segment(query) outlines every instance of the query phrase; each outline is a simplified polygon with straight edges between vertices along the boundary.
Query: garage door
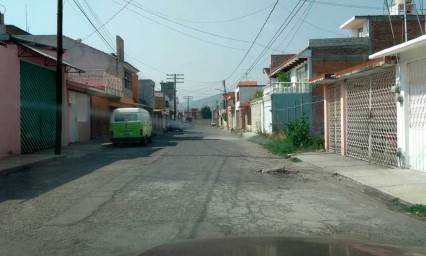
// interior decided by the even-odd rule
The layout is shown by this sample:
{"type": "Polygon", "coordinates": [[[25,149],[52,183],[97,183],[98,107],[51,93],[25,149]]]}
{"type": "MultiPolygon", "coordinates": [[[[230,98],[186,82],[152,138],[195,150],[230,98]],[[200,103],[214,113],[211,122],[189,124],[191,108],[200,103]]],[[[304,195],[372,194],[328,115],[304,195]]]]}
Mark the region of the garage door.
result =
{"type": "Polygon", "coordinates": [[[340,86],[333,85],[328,87],[328,93],[329,97],[328,104],[328,112],[329,134],[329,143],[328,141],[329,148],[329,152],[336,153],[341,153],[341,128],[340,93],[340,86]]]}
{"type": "Polygon", "coordinates": [[[409,103],[410,107],[409,120],[409,158],[410,168],[421,171],[426,171],[426,94],[426,74],[424,70],[426,66],[426,59],[422,59],[408,64],[409,72],[409,103]]]}
{"type": "Polygon", "coordinates": [[[55,141],[55,86],[55,72],[26,62],[21,61],[20,66],[21,71],[20,76],[20,88],[21,110],[21,151],[23,154],[33,152],[44,149],[53,148],[55,141]]]}
{"type": "Polygon", "coordinates": [[[347,155],[353,157],[379,164],[390,166],[398,166],[398,159],[396,155],[397,147],[397,123],[396,104],[394,98],[394,93],[391,92],[391,88],[395,83],[395,70],[350,80],[347,81],[347,155]]]}

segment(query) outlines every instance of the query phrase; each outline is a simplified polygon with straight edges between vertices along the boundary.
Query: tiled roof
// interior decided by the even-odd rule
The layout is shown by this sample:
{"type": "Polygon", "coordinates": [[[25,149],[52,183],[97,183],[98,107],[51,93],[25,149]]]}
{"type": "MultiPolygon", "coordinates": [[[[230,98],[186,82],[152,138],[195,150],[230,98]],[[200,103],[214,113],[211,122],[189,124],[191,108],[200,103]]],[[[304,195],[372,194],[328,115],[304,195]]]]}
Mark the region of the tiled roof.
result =
{"type": "Polygon", "coordinates": [[[248,81],[241,81],[238,83],[238,87],[245,86],[257,86],[257,81],[252,81],[246,80],[248,81]]]}

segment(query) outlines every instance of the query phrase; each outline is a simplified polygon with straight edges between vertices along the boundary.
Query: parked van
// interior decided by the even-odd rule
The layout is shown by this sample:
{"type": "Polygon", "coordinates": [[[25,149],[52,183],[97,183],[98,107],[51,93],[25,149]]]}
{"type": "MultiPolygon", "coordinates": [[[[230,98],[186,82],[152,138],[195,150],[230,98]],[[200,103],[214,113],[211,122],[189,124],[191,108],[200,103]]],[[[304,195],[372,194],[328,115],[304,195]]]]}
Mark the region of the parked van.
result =
{"type": "Polygon", "coordinates": [[[138,142],[144,145],[148,142],[152,142],[152,121],[149,112],[143,109],[137,108],[118,108],[113,111],[110,120],[110,139],[114,145],[120,142],[131,141],[138,142]]]}

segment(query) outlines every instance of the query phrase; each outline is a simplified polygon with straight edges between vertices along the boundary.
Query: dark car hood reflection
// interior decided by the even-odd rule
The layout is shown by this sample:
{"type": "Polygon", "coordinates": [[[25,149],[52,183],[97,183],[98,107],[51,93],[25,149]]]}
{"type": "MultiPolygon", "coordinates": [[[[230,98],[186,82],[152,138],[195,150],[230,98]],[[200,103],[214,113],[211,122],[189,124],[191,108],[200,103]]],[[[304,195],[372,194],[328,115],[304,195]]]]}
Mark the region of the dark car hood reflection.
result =
{"type": "Polygon", "coordinates": [[[306,238],[288,238],[263,237],[259,238],[235,238],[198,240],[185,242],[181,242],[159,246],[145,252],[135,255],[146,256],[165,256],[184,255],[191,256],[195,255],[212,256],[222,255],[237,256],[294,256],[298,255],[333,256],[338,256],[342,255],[347,256],[403,256],[415,256],[426,255],[426,248],[405,247],[389,245],[371,244],[363,242],[306,238]]]}

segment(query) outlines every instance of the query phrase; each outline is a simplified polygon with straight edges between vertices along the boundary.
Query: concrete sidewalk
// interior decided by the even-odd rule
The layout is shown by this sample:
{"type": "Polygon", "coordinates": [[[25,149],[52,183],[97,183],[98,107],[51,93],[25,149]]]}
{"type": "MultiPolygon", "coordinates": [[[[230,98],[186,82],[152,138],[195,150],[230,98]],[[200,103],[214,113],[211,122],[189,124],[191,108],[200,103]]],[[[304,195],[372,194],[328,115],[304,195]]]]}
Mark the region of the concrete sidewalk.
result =
{"type": "Polygon", "coordinates": [[[377,165],[371,164],[367,162],[335,154],[323,153],[308,153],[297,155],[297,157],[304,162],[321,168],[326,171],[339,174],[361,184],[374,188],[392,197],[398,198],[403,201],[413,204],[426,204],[426,172],[415,171],[408,169],[399,169],[389,168],[377,165]]]}
{"type": "Polygon", "coordinates": [[[7,175],[16,171],[22,170],[30,167],[64,158],[66,157],[70,158],[79,157],[100,151],[103,148],[110,144],[107,139],[97,139],[91,141],[87,143],[81,143],[71,144],[67,146],[62,147],[61,155],[55,155],[53,149],[49,149],[40,151],[34,153],[15,156],[6,157],[0,159],[0,176],[7,175]]]}

